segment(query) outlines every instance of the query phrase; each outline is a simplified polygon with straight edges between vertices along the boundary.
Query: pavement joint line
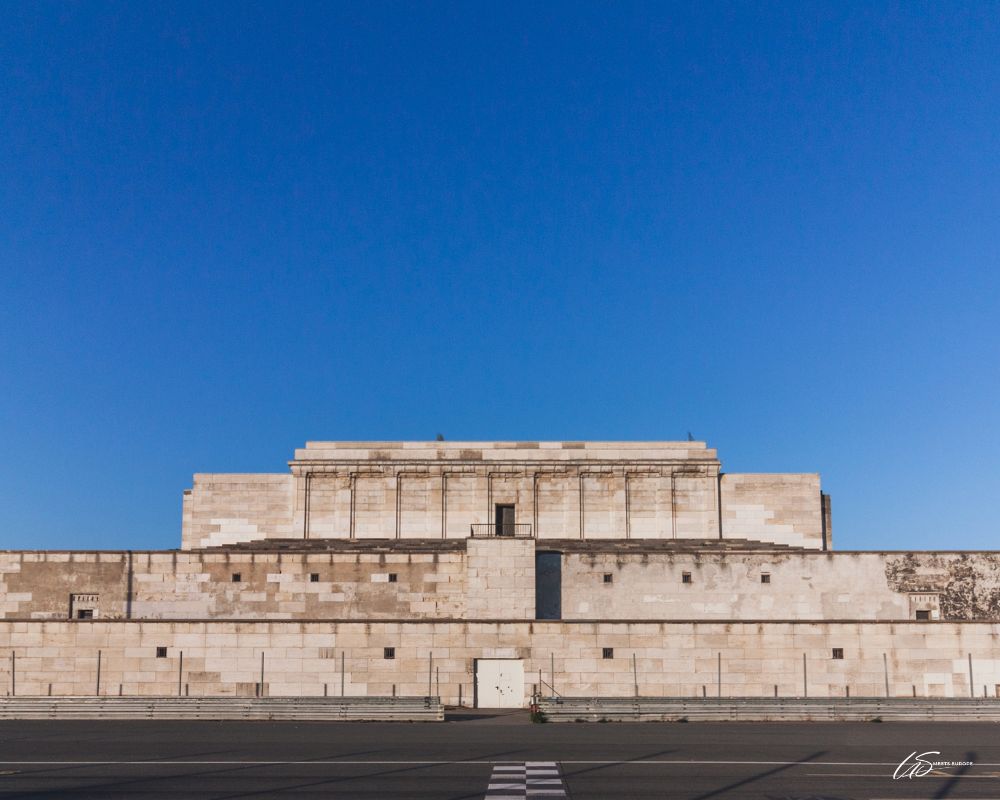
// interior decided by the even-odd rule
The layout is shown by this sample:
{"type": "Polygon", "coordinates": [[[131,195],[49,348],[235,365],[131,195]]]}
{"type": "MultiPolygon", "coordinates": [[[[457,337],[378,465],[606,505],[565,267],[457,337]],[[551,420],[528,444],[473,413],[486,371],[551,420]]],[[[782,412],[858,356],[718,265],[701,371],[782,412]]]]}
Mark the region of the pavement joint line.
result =
{"type": "MultiPolygon", "coordinates": [[[[511,763],[488,760],[465,759],[451,760],[339,760],[335,759],[259,760],[177,760],[170,759],[145,760],[0,760],[0,766],[17,765],[97,766],[136,765],[142,766],[241,765],[338,765],[353,766],[374,765],[489,765],[495,767],[511,763]]],[[[614,765],[627,766],[658,765],[732,765],[790,766],[799,765],[812,767],[821,766],[898,766],[898,762],[828,762],[822,761],[704,760],[655,760],[649,759],[603,760],[563,760],[558,762],[565,765],[614,765]]],[[[988,762],[976,762],[975,767],[1000,767],[1000,763],[988,762]]]]}

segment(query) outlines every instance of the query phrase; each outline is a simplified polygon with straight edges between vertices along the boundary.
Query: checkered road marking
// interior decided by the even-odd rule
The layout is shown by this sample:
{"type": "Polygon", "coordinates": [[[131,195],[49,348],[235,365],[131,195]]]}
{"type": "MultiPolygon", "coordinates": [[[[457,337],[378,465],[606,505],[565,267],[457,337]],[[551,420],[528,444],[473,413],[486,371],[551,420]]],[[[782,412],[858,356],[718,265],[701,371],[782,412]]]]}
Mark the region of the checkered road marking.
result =
{"type": "Polygon", "coordinates": [[[499,765],[494,766],[484,800],[525,800],[529,798],[566,798],[567,794],[562,781],[559,768],[556,762],[527,762],[523,764],[499,765]]]}

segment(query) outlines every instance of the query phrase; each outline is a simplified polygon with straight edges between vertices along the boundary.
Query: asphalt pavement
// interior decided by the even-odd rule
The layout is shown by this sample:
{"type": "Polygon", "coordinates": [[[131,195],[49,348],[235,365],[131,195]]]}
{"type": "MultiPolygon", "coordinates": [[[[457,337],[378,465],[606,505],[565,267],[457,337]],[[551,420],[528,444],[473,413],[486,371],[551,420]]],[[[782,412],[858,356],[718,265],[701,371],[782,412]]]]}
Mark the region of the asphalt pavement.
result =
{"type": "Polygon", "coordinates": [[[477,800],[484,798],[568,798],[572,800],[753,798],[786,799],[851,798],[909,800],[929,798],[1000,798],[1000,726],[989,723],[649,723],[530,724],[524,712],[462,712],[444,723],[339,723],[140,721],[0,721],[0,798],[213,798],[311,798],[477,800]],[[925,769],[916,758],[930,752],[923,760],[955,764],[925,769]]]}

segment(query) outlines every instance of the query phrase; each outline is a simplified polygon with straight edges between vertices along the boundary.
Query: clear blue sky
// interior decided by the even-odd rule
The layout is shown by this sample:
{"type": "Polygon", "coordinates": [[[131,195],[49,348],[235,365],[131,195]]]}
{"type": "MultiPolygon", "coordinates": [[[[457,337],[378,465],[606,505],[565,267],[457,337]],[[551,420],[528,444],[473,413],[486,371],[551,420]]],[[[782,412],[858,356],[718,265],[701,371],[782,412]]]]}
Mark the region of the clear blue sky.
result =
{"type": "Polygon", "coordinates": [[[718,449],[726,471],[818,471],[833,498],[835,545],[841,548],[998,548],[1000,472],[1000,8],[995,3],[557,4],[22,3],[5,6],[0,49],[0,547],[156,548],[179,545],[181,494],[195,472],[279,472],[305,439],[640,439],[702,438],[718,449]]]}

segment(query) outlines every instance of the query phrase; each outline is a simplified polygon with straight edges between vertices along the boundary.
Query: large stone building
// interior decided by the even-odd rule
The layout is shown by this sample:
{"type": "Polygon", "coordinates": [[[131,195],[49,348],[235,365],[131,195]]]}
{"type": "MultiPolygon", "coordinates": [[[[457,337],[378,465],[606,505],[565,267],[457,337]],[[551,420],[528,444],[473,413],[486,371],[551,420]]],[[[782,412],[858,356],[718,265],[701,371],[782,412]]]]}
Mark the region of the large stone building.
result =
{"type": "Polygon", "coordinates": [[[939,696],[1000,695],[1000,554],[988,552],[833,552],[830,504],[815,474],[724,474],[714,451],[699,442],[590,443],[576,442],[315,442],[297,451],[285,474],[197,475],[183,502],[182,548],[170,551],[9,551],[0,553],[0,686],[20,694],[361,695],[440,694],[446,703],[521,706],[535,687],[565,695],[765,696],[939,696]]]}

